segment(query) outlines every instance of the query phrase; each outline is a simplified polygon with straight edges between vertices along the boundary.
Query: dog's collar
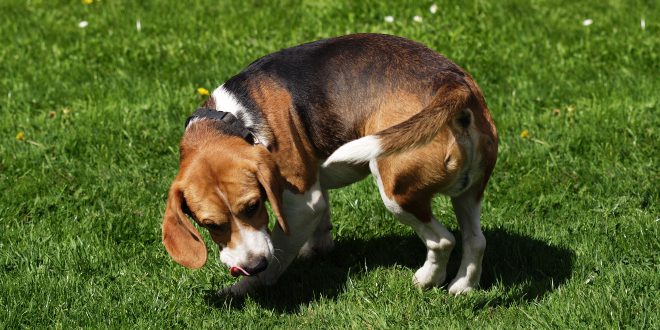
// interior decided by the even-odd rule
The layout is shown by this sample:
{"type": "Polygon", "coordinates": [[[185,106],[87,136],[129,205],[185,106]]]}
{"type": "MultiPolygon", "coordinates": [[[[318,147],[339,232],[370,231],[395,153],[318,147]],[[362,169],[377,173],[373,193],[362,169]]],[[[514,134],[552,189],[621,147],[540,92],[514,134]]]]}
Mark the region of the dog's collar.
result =
{"type": "Polygon", "coordinates": [[[235,129],[242,138],[249,143],[255,145],[260,143],[259,139],[257,138],[255,134],[242,125],[240,121],[231,113],[208,108],[199,108],[189,117],[187,119],[185,123],[184,130],[189,126],[190,122],[194,119],[200,118],[204,118],[222,121],[227,125],[235,129]]]}

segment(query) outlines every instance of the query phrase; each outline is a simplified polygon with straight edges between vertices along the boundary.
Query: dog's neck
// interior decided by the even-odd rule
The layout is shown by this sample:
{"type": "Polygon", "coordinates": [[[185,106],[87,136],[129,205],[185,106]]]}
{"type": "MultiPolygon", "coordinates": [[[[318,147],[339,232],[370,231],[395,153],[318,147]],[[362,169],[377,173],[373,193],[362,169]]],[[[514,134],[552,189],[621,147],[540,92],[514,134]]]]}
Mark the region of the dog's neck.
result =
{"type": "Polygon", "coordinates": [[[209,119],[225,123],[217,128],[225,133],[227,133],[240,136],[249,143],[254,145],[260,143],[259,139],[255,135],[255,134],[248,129],[231,113],[217,110],[213,108],[208,108],[204,107],[196,110],[186,121],[184,128],[187,129],[193,122],[204,119],[209,119]]]}

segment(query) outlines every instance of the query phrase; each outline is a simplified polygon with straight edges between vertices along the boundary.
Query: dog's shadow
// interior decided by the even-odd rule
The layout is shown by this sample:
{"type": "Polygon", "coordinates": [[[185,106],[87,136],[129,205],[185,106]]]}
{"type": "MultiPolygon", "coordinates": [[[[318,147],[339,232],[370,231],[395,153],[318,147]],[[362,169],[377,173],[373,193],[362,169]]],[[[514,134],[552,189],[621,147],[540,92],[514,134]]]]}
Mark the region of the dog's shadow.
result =
{"type": "MultiPolygon", "coordinates": [[[[320,298],[333,299],[343,292],[349,275],[353,278],[365,273],[365,269],[398,265],[409,268],[413,271],[422,265],[426,254],[425,248],[417,236],[411,235],[391,235],[369,240],[355,239],[345,239],[337,241],[335,249],[327,257],[308,261],[295,261],[275,285],[259,291],[249,296],[257,303],[266,308],[286,313],[297,312],[300,306],[320,298]]],[[[487,246],[480,285],[482,289],[488,290],[494,286],[502,286],[508,293],[477,304],[476,308],[498,305],[508,306],[516,302],[536,300],[568,280],[572,272],[574,253],[567,249],[551,245],[542,241],[496,229],[485,231],[487,246]]],[[[209,291],[204,298],[209,305],[221,308],[231,307],[241,309],[245,299],[218,296],[214,291],[209,291]]],[[[461,246],[460,238],[448,264],[448,282],[456,274],[460,261],[461,246]]],[[[460,233],[454,233],[456,237],[460,237],[460,233]]]]}

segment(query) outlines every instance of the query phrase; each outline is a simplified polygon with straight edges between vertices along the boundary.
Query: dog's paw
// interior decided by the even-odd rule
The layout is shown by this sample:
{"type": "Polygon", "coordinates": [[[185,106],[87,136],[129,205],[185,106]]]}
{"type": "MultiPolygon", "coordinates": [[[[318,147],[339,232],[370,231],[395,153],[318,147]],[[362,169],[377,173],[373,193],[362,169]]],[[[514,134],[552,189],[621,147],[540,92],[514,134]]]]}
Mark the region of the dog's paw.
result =
{"type": "Polygon", "coordinates": [[[448,291],[450,294],[457,295],[464,294],[473,290],[476,288],[478,283],[470,283],[470,281],[466,278],[468,277],[463,277],[459,278],[456,278],[450,283],[448,291]]]}
{"type": "Polygon", "coordinates": [[[242,297],[257,290],[261,285],[261,281],[256,277],[245,277],[232,285],[224,288],[218,291],[218,296],[238,297],[242,297]]]}
{"type": "Polygon", "coordinates": [[[328,234],[321,237],[314,237],[307,241],[300,250],[298,254],[298,258],[305,260],[312,259],[316,257],[322,257],[328,255],[334,248],[335,244],[331,234],[328,234]]]}
{"type": "Polygon", "coordinates": [[[437,267],[425,264],[425,265],[417,270],[413,277],[413,281],[414,285],[420,288],[424,289],[428,289],[436,286],[440,286],[444,282],[446,278],[446,270],[438,270],[437,267]]]}

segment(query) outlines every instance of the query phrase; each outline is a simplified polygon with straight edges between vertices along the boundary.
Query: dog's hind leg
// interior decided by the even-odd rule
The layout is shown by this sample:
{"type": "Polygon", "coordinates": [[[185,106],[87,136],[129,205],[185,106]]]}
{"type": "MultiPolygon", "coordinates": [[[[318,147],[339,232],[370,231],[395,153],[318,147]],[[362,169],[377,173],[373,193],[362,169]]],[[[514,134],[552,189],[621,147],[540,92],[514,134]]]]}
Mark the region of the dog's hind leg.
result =
{"type": "Polygon", "coordinates": [[[449,285],[449,292],[455,295],[470,291],[478,286],[482,270],[482,261],[486,245],[486,240],[482,232],[480,224],[480,217],[481,199],[479,193],[480,185],[475,185],[469,190],[459,196],[451,198],[452,203],[460,228],[462,236],[462,244],[463,250],[461,264],[458,272],[456,276],[449,285]]]}
{"type": "Polygon", "coordinates": [[[383,173],[379,170],[378,161],[370,161],[370,168],[376,180],[383,201],[388,210],[394,214],[400,222],[411,226],[427,247],[427,255],[424,265],[416,271],[412,281],[419,287],[428,288],[442,285],[446,278],[446,266],[451,252],[455,244],[455,238],[431,213],[431,200],[432,194],[426,194],[422,189],[410,194],[403,194],[397,193],[395,188],[396,184],[391,184],[393,175],[400,174],[389,172],[383,173]]]}

